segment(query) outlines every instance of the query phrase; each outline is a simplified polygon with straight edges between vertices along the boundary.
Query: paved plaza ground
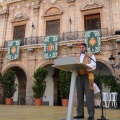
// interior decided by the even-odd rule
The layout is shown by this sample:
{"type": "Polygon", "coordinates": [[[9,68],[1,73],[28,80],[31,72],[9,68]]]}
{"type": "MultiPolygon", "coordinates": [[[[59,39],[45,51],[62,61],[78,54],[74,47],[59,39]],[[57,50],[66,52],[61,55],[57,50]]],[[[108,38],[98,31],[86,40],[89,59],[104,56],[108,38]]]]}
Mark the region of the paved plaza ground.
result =
{"type": "MultiPolygon", "coordinates": [[[[66,118],[67,111],[67,107],[55,106],[38,106],[30,105],[32,106],[26,105],[0,105],[0,120],[60,120],[66,118]]],[[[104,115],[107,119],[112,120],[120,120],[120,109],[114,109],[108,108],[110,109],[105,109],[104,111],[104,115]]],[[[99,119],[101,115],[101,109],[95,109],[95,120],[99,119]]],[[[85,119],[89,118],[88,117],[87,110],[85,106],[85,119]]],[[[77,115],[76,114],[76,109],[74,106],[73,111],[73,116],[77,115]]]]}

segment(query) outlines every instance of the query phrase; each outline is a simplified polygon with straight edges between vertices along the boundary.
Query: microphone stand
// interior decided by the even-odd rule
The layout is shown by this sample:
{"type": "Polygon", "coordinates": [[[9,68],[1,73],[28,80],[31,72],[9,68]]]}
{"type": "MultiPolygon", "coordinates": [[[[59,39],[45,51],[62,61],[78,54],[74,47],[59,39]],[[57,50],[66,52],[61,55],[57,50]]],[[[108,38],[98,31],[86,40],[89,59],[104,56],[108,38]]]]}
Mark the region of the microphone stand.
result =
{"type": "MultiPolygon", "coordinates": [[[[103,112],[103,103],[102,99],[103,101],[102,92],[102,80],[100,80],[100,85],[101,83],[100,87],[101,86],[100,90],[101,98],[101,106],[102,114],[100,119],[96,119],[99,120],[109,120],[105,118],[103,112]]],[[[98,65],[99,69],[101,72],[102,74],[102,71],[103,67],[101,65],[97,64],[95,60],[90,57],[90,56],[85,53],[85,52],[82,51],[80,52],[84,54],[98,65]]]]}

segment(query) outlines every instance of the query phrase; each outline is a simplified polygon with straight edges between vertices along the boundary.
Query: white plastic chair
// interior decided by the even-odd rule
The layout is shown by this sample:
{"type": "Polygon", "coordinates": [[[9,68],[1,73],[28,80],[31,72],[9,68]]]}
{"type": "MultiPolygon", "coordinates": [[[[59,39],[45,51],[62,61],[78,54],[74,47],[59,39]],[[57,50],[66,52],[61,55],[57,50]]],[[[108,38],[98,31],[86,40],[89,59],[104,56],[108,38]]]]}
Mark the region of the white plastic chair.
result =
{"type": "Polygon", "coordinates": [[[110,93],[110,98],[108,104],[108,108],[110,104],[110,101],[112,106],[112,107],[116,108],[117,106],[117,97],[118,93],[117,92],[114,92],[110,93]]]}
{"type": "Polygon", "coordinates": [[[107,108],[108,108],[107,101],[108,103],[108,93],[104,92],[103,94],[102,92],[102,100],[104,103],[104,107],[107,108]]]}

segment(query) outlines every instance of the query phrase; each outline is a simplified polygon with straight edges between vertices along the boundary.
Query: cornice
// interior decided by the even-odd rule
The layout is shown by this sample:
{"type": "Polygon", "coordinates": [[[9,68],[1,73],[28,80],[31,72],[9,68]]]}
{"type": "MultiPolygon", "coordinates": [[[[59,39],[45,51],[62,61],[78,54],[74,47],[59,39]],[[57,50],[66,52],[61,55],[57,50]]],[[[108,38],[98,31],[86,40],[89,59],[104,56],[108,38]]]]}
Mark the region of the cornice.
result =
{"type": "Polygon", "coordinates": [[[22,1],[28,1],[26,0],[8,0],[10,1],[1,2],[0,5],[3,6],[7,4],[16,3],[22,1]]]}

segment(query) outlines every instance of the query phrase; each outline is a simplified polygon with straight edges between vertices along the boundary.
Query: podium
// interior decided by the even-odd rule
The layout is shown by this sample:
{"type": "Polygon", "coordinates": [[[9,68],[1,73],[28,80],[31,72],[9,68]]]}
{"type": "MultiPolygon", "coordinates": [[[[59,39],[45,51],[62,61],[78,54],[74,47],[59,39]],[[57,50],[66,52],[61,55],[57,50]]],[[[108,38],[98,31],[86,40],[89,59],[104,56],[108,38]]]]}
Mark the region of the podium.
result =
{"type": "Polygon", "coordinates": [[[80,63],[77,57],[64,57],[62,58],[58,58],[54,60],[54,65],[52,65],[52,67],[66,71],[70,71],[72,72],[71,81],[70,90],[69,97],[68,108],[67,112],[67,116],[65,120],[73,120],[73,114],[72,116],[73,108],[74,96],[74,92],[76,80],[77,72],[75,72],[79,69],[90,69],[92,68],[83,63],[80,63]]]}

